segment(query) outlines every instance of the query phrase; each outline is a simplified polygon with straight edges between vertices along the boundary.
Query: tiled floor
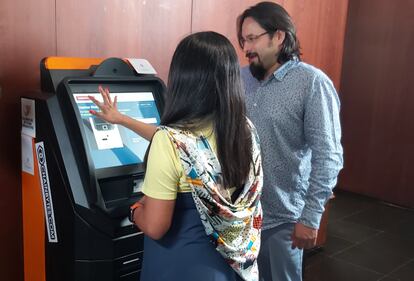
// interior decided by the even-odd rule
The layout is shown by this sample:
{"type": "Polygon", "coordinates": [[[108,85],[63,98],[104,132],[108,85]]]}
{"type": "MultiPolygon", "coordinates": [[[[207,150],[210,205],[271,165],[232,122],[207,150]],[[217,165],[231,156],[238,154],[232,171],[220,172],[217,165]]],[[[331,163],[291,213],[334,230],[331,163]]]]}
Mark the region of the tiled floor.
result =
{"type": "Polygon", "coordinates": [[[306,252],[304,266],[304,281],[372,281],[376,280],[387,281],[414,281],[414,211],[393,206],[356,194],[339,191],[335,191],[336,198],[331,201],[329,211],[327,241],[323,248],[306,252]]]}

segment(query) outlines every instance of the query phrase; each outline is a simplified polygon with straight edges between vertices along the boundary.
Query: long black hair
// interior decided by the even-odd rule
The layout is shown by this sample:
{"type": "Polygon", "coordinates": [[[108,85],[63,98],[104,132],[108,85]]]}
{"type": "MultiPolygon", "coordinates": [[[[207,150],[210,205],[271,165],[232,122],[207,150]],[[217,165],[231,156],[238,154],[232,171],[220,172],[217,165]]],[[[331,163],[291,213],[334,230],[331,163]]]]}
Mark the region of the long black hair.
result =
{"type": "Polygon", "coordinates": [[[241,187],[245,182],[249,172],[252,159],[252,140],[249,126],[246,119],[246,113],[238,60],[234,47],[226,37],[215,32],[199,32],[188,36],[180,42],[173,56],[170,68],[167,90],[165,110],[161,120],[161,124],[193,130],[206,121],[212,121],[216,138],[217,154],[222,170],[222,183],[225,188],[234,187],[241,187]]]}
{"type": "Polygon", "coordinates": [[[243,48],[242,27],[244,21],[247,17],[251,17],[253,19],[272,37],[277,30],[285,32],[285,38],[282,44],[282,47],[278,55],[277,63],[282,64],[296,57],[296,58],[300,59],[300,45],[296,35],[296,30],[291,18],[285,9],[278,4],[271,2],[261,2],[253,6],[248,8],[237,18],[237,34],[240,47],[243,48]]]}

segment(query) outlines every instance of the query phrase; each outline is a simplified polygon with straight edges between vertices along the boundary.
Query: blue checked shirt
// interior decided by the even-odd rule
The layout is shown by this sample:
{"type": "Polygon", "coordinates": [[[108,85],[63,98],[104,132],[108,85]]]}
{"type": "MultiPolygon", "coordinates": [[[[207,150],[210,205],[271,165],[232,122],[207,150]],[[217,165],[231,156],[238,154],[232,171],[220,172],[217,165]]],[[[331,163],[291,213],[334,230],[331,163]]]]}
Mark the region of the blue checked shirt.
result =
{"type": "Polygon", "coordinates": [[[263,229],[269,229],[284,223],[298,222],[313,228],[318,228],[325,205],[332,194],[332,190],[337,181],[337,176],[343,165],[340,122],[339,118],[340,102],[332,82],[322,71],[306,63],[292,60],[285,63],[280,67],[266,81],[259,81],[253,77],[247,66],[241,70],[245,88],[247,110],[249,117],[257,128],[261,146],[264,175],[263,193],[261,198],[264,214],[264,220],[263,229]]]}

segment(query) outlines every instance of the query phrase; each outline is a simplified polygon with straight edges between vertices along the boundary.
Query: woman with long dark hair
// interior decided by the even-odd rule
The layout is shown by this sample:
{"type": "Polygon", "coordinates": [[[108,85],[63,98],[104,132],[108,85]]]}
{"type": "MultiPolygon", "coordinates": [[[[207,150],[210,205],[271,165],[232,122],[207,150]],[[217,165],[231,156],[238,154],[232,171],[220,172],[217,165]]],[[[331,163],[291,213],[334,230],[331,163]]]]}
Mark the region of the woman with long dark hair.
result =
{"type": "Polygon", "coordinates": [[[147,159],[147,166],[143,189],[144,196],[134,207],[133,222],[145,233],[144,256],[141,280],[201,280],[259,280],[256,260],[260,243],[260,230],[262,218],[260,199],[262,184],[262,174],[260,150],[255,129],[246,116],[237,56],[231,43],[223,36],[214,32],[199,32],[184,38],[179,44],[172,59],[166,97],[166,105],[159,129],[148,126],[119,113],[116,108],[116,100],[112,101],[107,89],[100,89],[104,99],[103,104],[93,99],[101,111],[92,113],[105,120],[125,126],[148,138],[153,135],[147,159]]]}

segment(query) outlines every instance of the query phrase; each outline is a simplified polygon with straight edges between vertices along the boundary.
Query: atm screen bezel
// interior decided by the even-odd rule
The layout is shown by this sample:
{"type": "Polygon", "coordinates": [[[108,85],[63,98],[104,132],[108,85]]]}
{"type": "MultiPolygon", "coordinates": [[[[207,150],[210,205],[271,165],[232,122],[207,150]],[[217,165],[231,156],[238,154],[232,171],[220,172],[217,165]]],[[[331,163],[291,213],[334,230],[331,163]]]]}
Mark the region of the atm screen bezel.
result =
{"type": "Polygon", "coordinates": [[[138,174],[143,174],[145,169],[144,163],[132,164],[120,166],[100,168],[96,169],[89,147],[88,142],[78,107],[73,95],[77,93],[96,93],[99,85],[108,88],[110,92],[115,93],[138,92],[152,92],[159,115],[161,117],[164,103],[163,100],[163,94],[164,88],[162,83],[158,78],[152,77],[149,78],[145,77],[122,79],[110,79],[112,78],[102,79],[91,77],[87,79],[70,79],[65,83],[67,95],[71,104],[71,107],[76,119],[77,124],[83,144],[83,149],[86,155],[87,164],[91,175],[95,175],[96,179],[101,179],[138,174]]]}

